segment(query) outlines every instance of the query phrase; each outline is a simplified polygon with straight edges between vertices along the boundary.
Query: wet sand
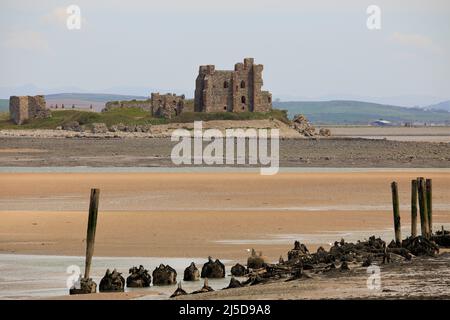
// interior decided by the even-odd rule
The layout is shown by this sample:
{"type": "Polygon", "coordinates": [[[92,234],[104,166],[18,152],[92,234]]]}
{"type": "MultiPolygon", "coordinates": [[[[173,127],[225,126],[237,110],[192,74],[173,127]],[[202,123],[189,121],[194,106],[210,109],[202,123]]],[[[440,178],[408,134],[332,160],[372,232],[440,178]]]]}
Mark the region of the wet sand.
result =
{"type": "Polygon", "coordinates": [[[251,173],[134,173],[78,173],[0,174],[2,185],[0,189],[0,253],[67,255],[84,255],[89,187],[100,187],[101,195],[95,254],[99,256],[131,256],[202,257],[212,256],[246,262],[249,247],[260,250],[273,261],[292,246],[294,239],[300,239],[313,249],[320,245],[326,245],[337,238],[357,239],[376,234],[392,238],[392,220],[390,182],[395,179],[399,184],[402,218],[405,236],[409,228],[410,179],[420,176],[433,177],[434,217],[435,227],[450,223],[448,196],[450,192],[450,172],[413,172],[286,173],[269,177],[251,173]]]}

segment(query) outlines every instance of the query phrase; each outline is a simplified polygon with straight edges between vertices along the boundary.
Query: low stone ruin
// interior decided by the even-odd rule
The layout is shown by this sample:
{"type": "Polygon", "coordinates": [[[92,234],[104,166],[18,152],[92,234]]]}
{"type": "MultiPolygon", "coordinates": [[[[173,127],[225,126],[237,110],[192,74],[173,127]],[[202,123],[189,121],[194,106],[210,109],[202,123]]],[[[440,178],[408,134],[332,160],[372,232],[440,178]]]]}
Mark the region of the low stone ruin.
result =
{"type": "Polygon", "coordinates": [[[46,103],[45,99],[43,95],[38,95],[36,96],[11,96],[9,102],[10,119],[16,124],[20,125],[32,119],[40,119],[47,118],[51,117],[51,111],[46,107],[46,103]]]}
{"type": "Polygon", "coordinates": [[[99,291],[102,292],[123,292],[125,287],[125,280],[119,272],[115,269],[114,269],[112,273],[108,268],[104,276],[101,280],[99,286],[99,291]]]}
{"type": "Polygon", "coordinates": [[[200,273],[194,262],[191,262],[190,266],[185,269],[184,271],[184,275],[183,280],[186,281],[196,281],[200,279],[200,273]]]}
{"type": "Polygon", "coordinates": [[[231,273],[233,276],[240,277],[244,276],[246,274],[246,270],[245,266],[242,265],[238,263],[231,268],[231,273]]]}
{"type": "Polygon", "coordinates": [[[208,262],[203,265],[201,273],[201,277],[204,278],[224,278],[225,276],[225,266],[221,263],[219,259],[216,259],[214,262],[211,257],[208,257],[208,262]]]}
{"type": "Polygon", "coordinates": [[[83,131],[83,130],[79,122],[77,121],[71,121],[64,123],[61,127],[62,130],[74,131],[79,132],[83,131]]]}
{"type": "Polygon", "coordinates": [[[160,266],[156,268],[155,269],[152,274],[153,276],[153,284],[156,285],[169,285],[176,284],[177,280],[176,281],[177,273],[173,268],[168,265],[160,264],[160,266]]]}
{"type": "Polygon", "coordinates": [[[97,134],[106,133],[108,132],[108,128],[105,123],[93,123],[92,126],[92,130],[91,128],[92,133],[97,134]]]}
{"type": "Polygon", "coordinates": [[[331,130],[326,128],[321,128],[319,131],[319,135],[324,137],[328,137],[331,136],[331,130]]]}
{"type": "Polygon", "coordinates": [[[150,132],[151,128],[151,125],[147,124],[139,125],[127,125],[120,123],[119,124],[110,126],[109,129],[110,132],[131,132],[129,133],[136,132],[141,132],[145,133],[150,132]]]}
{"type": "Polygon", "coordinates": [[[129,270],[129,274],[131,274],[127,277],[126,284],[127,282],[127,287],[133,287],[137,288],[144,287],[149,287],[151,283],[151,277],[147,270],[141,265],[140,264],[139,268],[135,267],[130,268],[129,270]]]}

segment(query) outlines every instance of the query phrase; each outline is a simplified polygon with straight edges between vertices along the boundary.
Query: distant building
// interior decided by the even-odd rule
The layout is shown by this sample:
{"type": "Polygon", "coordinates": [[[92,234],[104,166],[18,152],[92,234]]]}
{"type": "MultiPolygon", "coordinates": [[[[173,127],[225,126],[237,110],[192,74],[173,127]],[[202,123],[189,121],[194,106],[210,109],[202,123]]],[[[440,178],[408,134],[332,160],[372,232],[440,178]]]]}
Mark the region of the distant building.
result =
{"type": "Polygon", "coordinates": [[[389,120],[385,120],[379,119],[381,120],[377,120],[370,123],[370,125],[375,126],[391,126],[393,125],[392,122],[388,121],[389,120]]]}

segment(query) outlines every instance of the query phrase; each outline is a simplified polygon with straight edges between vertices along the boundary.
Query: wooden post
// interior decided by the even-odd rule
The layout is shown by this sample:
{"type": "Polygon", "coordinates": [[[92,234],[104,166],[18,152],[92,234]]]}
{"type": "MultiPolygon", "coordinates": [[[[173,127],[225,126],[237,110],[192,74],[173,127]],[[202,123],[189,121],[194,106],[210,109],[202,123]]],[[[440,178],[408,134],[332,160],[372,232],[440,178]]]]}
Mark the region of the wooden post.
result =
{"type": "Polygon", "coordinates": [[[432,216],[432,179],[426,179],[426,194],[427,210],[428,216],[429,232],[429,236],[431,236],[433,232],[433,228],[432,225],[433,221],[432,216]]]}
{"type": "Polygon", "coordinates": [[[397,246],[401,246],[401,227],[400,220],[399,203],[398,190],[397,183],[392,181],[391,185],[392,193],[393,213],[394,221],[395,237],[395,241],[397,245],[397,246]]]}
{"type": "Polygon", "coordinates": [[[419,208],[420,212],[421,228],[421,233],[423,237],[428,238],[428,228],[429,230],[428,216],[426,198],[426,192],[425,179],[421,177],[419,178],[418,179],[418,188],[419,208]]]}
{"type": "Polygon", "coordinates": [[[89,278],[91,263],[94,250],[95,235],[96,229],[98,210],[99,199],[100,189],[91,189],[89,212],[88,222],[87,229],[86,248],[86,252],[85,273],[84,278],[87,279],[89,278]]]}
{"type": "Polygon", "coordinates": [[[417,180],[412,180],[411,183],[411,237],[416,237],[417,235],[417,180]]]}

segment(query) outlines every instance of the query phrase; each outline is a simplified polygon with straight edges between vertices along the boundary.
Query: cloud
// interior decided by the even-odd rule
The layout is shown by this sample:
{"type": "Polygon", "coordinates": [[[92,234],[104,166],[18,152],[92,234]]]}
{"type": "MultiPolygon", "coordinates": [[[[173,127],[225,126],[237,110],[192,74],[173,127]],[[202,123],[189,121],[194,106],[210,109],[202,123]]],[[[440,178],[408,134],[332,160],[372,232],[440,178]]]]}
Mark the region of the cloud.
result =
{"type": "Polygon", "coordinates": [[[394,32],[390,37],[390,41],[397,44],[407,47],[410,47],[427,51],[437,54],[443,54],[443,49],[438,45],[429,37],[419,34],[406,34],[398,32],[394,32]]]}
{"type": "Polygon", "coordinates": [[[4,39],[1,43],[2,47],[10,49],[18,49],[30,51],[35,52],[46,53],[50,53],[50,48],[47,40],[45,36],[41,33],[35,31],[29,30],[18,30],[16,31],[12,31],[8,33],[4,36],[4,39]]]}

